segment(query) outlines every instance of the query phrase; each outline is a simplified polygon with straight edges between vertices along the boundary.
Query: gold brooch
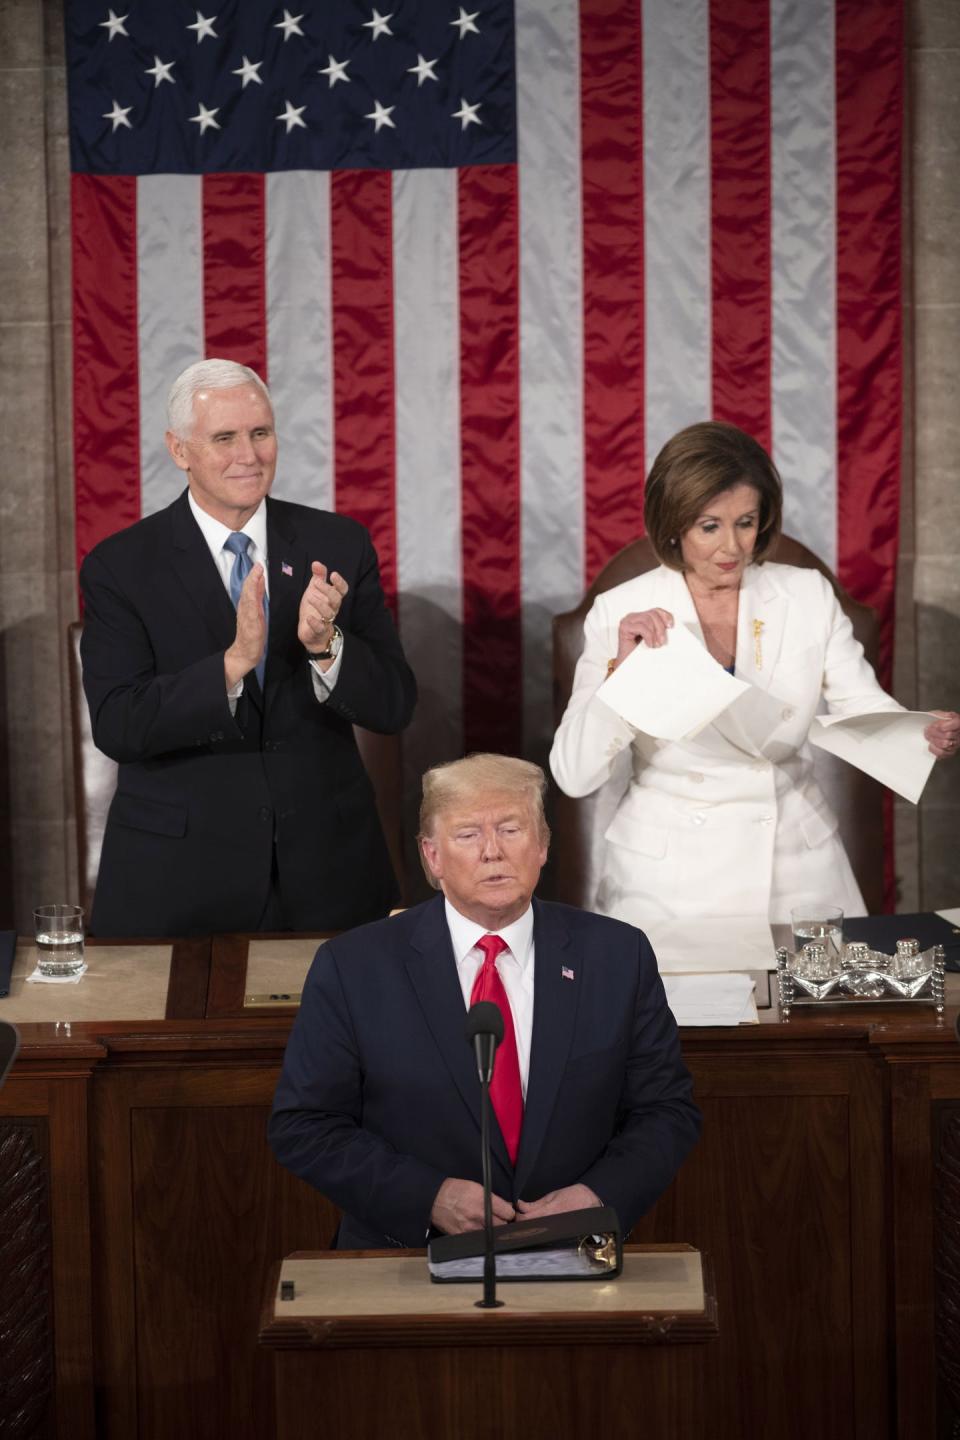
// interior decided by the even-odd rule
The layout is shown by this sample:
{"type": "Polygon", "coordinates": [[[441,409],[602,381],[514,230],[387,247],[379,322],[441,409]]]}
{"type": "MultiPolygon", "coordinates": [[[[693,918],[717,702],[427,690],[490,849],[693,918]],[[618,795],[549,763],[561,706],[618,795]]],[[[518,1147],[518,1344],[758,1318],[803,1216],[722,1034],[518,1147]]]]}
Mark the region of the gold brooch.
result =
{"type": "Polygon", "coordinates": [[[762,651],[761,638],[764,627],[764,621],[756,619],[753,622],[753,633],[755,649],[755,665],[757,670],[762,670],[762,651]]]}

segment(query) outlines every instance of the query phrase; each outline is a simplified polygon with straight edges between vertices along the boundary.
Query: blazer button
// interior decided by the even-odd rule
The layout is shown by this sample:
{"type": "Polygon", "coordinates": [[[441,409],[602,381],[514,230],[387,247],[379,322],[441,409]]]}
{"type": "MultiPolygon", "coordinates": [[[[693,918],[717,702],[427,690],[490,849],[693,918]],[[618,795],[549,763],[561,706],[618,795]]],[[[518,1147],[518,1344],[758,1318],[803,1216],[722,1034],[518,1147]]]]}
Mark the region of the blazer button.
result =
{"type": "Polygon", "coordinates": [[[268,807],[260,807],[258,814],[261,821],[269,821],[272,817],[272,810],[268,807]]]}
{"type": "Polygon", "coordinates": [[[696,784],[701,784],[704,780],[703,774],[698,772],[691,772],[689,777],[692,782],[696,784]]]}
{"type": "Polygon", "coordinates": [[[794,709],[791,707],[784,707],[781,713],[783,721],[788,721],[792,719],[794,715],[794,709]]]}
{"type": "Polygon", "coordinates": [[[706,820],[706,815],[702,812],[695,812],[692,817],[693,824],[700,826],[704,824],[706,820]]]}

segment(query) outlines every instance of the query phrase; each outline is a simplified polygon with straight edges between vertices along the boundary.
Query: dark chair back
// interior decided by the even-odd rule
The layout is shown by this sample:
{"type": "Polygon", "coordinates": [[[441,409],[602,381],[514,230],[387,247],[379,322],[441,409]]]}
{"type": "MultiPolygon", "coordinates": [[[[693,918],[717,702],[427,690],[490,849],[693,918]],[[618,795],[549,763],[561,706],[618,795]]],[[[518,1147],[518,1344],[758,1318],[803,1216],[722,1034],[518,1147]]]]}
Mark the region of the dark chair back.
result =
{"type": "MultiPolygon", "coordinates": [[[[83,630],[82,622],[74,622],[68,628],[68,655],[72,729],[79,882],[85,914],[90,915],[108,811],[116,786],[117,764],[95,747],[82,681],[80,642],[83,630]]],[[[379,815],[402,897],[406,895],[402,837],[402,797],[401,736],[382,735],[354,726],[354,733],[361,757],[374,788],[379,815]]]]}
{"type": "Polygon", "coordinates": [[[19,1048],[19,1032],[14,1025],[6,1021],[0,1020],[0,1088],[2,1086],[7,1074],[12,1066],[19,1048]]]}
{"type": "MultiPolygon", "coordinates": [[[[841,835],[869,913],[880,913],[883,908],[883,788],[862,772],[818,750],[815,764],[817,779],[839,819],[841,835]]],[[[595,833],[610,813],[620,795],[609,793],[616,781],[590,796],[576,800],[554,790],[552,848],[557,899],[587,908],[593,903],[600,877],[598,871],[600,849],[595,833]]],[[[576,608],[553,619],[553,692],[555,724],[559,724],[571,692],[575,668],[583,647],[583,623],[596,596],[659,565],[649,540],[644,537],[625,547],[607,563],[576,608]]],[[[879,626],[876,612],[849,596],[823,561],[798,541],[782,535],[773,557],[780,563],[819,570],[828,579],[869,661],[876,669],[879,652],[879,626]]],[[[625,772],[619,793],[627,782],[625,772]]]]}

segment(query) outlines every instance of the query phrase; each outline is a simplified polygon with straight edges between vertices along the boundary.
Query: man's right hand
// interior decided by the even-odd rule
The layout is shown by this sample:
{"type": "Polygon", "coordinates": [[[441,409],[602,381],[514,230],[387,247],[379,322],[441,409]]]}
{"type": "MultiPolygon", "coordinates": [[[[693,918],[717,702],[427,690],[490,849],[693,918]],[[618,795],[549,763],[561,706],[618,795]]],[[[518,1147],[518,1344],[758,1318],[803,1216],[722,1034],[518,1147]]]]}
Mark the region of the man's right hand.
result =
{"type": "MultiPolygon", "coordinates": [[[[481,1185],[465,1179],[448,1178],[444,1181],[436,1195],[430,1217],[432,1225],[446,1234],[456,1234],[481,1229],[484,1223],[483,1206],[483,1189],[481,1185]]],[[[515,1210],[510,1202],[493,1193],[492,1198],[492,1217],[495,1224],[507,1223],[515,1219],[515,1210]]]]}
{"type": "Polygon", "coordinates": [[[267,640],[267,623],[264,609],[265,587],[264,567],[258,563],[253,567],[243,583],[237,607],[236,637],[233,643],[224,653],[224,666],[226,683],[228,692],[255,667],[263,655],[267,640]]]}

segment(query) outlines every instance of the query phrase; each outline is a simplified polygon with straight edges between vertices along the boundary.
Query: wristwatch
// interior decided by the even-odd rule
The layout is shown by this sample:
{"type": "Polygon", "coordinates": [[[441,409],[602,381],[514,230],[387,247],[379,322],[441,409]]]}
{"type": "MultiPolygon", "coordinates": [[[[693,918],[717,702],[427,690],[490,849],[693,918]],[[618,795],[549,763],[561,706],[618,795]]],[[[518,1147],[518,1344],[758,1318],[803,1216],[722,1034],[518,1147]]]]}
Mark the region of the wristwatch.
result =
{"type": "Polygon", "coordinates": [[[340,651],[343,641],[343,634],[335,623],[332,627],[332,633],[328,646],[322,652],[308,652],[311,660],[330,660],[336,658],[340,651]]]}

